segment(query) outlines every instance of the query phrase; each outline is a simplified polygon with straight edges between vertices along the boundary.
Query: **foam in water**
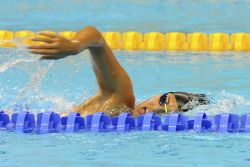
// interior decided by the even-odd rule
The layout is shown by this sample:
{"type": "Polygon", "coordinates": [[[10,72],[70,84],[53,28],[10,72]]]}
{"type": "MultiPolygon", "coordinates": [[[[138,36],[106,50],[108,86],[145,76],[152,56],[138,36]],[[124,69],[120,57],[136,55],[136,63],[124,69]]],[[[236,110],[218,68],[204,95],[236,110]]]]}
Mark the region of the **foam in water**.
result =
{"type": "MultiPolygon", "coordinates": [[[[51,98],[53,97],[48,98],[41,90],[40,87],[40,83],[41,79],[49,69],[53,66],[54,62],[54,61],[51,62],[45,65],[45,67],[38,67],[38,72],[34,72],[30,74],[30,81],[22,88],[16,91],[18,91],[19,92],[16,98],[14,98],[13,102],[10,102],[9,107],[5,108],[6,111],[10,113],[12,110],[17,111],[25,109],[34,109],[29,107],[32,106],[37,106],[34,108],[39,108],[40,110],[39,103],[45,99],[47,99],[47,101],[55,102],[55,103],[54,107],[59,108],[59,103],[62,104],[66,104],[67,102],[60,97],[61,98],[51,98]],[[29,91],[32,90],[34,93],[30,97],[29,91]],[[14,110],[13,108],[14,105],[14,110]]],[[[5,60],[5,64],[4,62],[0,67],[0,73],[3,73],[12,68],[18,66],[23,63],[27,63],[37,62],[40,58],[40,56],[31,56],[29,52],[21,47],[16,48],[18,49],[9,49],[6,53],[5,51],[3,57],[4,57],[10,60],[5,60]]],[[[5,91],[3,87],[1,87],[0,90],[0,99],[3,99],[3,91],[5,91]]],[[[28,64],[24,66],[28,68],[29,68],[28,64]]],[[[48,110],[48,105],[47,108],[48,110]]]]}
{"type": "Polygon", "coordinates": [[[198,112],[205,112],[211,115],[215,115],[221,113],[230,113],[228,112],[234,113],[241,114],[250,112],[248,109],[250,106],[250,100],[243,97],[243,96],[235,94],[227,93],[224,91],[223,91],[219,93],[217,98],[211,98],[211,100],[210,104],[206,105],[199,106],[188,112],[188,114],[193,115],[198,112]]]}
{"type": "Polygon", "coordinates": [[[17,60],[12,60],[1,65],[0,69],[0,73],[2,73],[16,65],[20,63],[27,62],[33,62],[37,60],[22,59],[15,59],[17,60]]]}
{"type": "MultiPolygon", "coordinates": [[[[39,56],[35,56],[29,53],[27,49],[21,48],[17,49],[12,49],[4,50],[4,54],[1,58],[3,63],[0,67],[0,74],[3,74],[9,70],[13,68],[24,68],[29,77],[29,81],[22,87],[17,89],[17,93],[16,97],[11,100],[13,101],[8,101],[7,107],[3,108],[3,109],[11,111],[15,110],[16,107],[17,110],[26,109],[36,113],[45,110],[53,110],[57,112],[61,112],[70,111],[72,107],[75,103],[66,98],[64,94],[71,93],[67,90],[62,90],[62,96],[53,94],[49,94],[44,91],[41,87],[43,86],[42,78],[47,78],[50,73],[46,73],[56,65],[55,61],[46,61],[42,63],[38,63],[39,56]],[[38,70],[33,70],[32,66],[33,66],[38,70]]],[[[186,113],[189,115],[193,115],[198,112],[204,112],[209,113],[213,115],[220,113],[226,113],[231,112],[240,114],[247,113],[250,105],[250,100],[243,97],[242,95],[229,93],[225,91],[222,91],[218,93],[208,94],[209,97],[211,97],[211,103],[208,105],[199,106],[186,113]]],[[[90,91],[84,91],[83,94],[76,96],[77,101],[81,101],[81,99],[86,99],[94,94],[90,91]]],[[[152,54],[149,56],[153,58],[145,57],[147,58],[142,59],[148,61],[149,65],[157,63],[160,58],[152,54]]],[[[70,80],[74,77],[75,73],[71,72],[64,80],[55,82],[55,84],[65,84],[65,82],[71,82],[70,80]]],[[[1,86],[0,89],[0,100],[5,101],[4,92],[7,90],[1,86]]],[[[171,57],[169,61],[174,58],[176,62],[185,55],[181,55],[183,56],[171,57]]],[[[145,95],[139,96],[137,95],[140,101],[145,100],[146,96],[145,95]]],[[[80,68],[85,65],[81,62],[75,72],[79,72],[80,68]]],[[[77,67],[72,64],[72,69],[77,67]]],[[[65,70],[60,68],[61,69],[55,69],[59,71],[65,70]]],[[[72,57],[72,59],[66,59],[74,62],[72,57]]],[[[56,73],[56,75],[60,75],[60,73],[56,73]]],[[[120,52],[117,54],[123,54],[120,52]]],[[[65,65],[63,63],[63,68],[65,65]]],[[[198,55],[194,56],[197,57],[198,55]]]]}
{"type": "Polygon", "coordinates": [[[0,65],[0,73],[2,73],[11,68],[12,68],[17,65],[21,63],[25,63],[25,62],[29,63],[30,62],[34,62],[38,60],[39,60],[40,56],[30,56],[30,54],[26,48],[26,46],[22,45],[17,45],[17,47],[15,48],[9,49],[2,49],[1,51],[3,50],[3,55],[2,53],[1,58],[3,58],[3,61],[4,63],[0,65]]]}

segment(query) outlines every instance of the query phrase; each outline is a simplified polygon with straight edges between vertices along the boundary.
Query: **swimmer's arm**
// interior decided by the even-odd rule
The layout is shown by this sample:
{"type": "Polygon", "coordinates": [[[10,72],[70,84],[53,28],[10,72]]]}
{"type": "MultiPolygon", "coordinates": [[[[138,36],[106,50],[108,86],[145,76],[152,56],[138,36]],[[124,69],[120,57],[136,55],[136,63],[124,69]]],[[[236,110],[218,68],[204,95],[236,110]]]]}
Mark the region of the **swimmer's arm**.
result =
{"type": "Polygon", "coordinates": [[[86,28],[79,31],[76,36],[75,40],[79,41],[84,44],[80,47],[80,51],[88,48],[91,54],[91,60],[92,66],[96,76],[97,82],[99,86],[100,90],[99,95],[102,96],[112,96],[117,102],[126,104],[128,107],[133,108],[134,106],[135,100],[133,92],[132,84],[130,78],[127,73],[117,60],[110,47],[108,46],[100,32],[93,27],[88,27],[87,29],[93,33],[89,39],[92,40],[89,45],[86,38],[87,34],[86,28]]]}
{"type": "Polygon", "coordinates": [[[38,34],[40,35],[33,39],[33,41],[38,42],[43,42],[43,44],[38,45],[34,44],[30,46],[29,47],[32,53],[37,54],[39,54],[44,55],[40,58],[43,59],[60,59],[70,55],[75,55],[88,48],[95,47],[101,47],[103,46],[105,42],[101,35],[95,28],[91,27],[86,27],[78,32],[75,38],[72,40],[67,39],[59,35],[53,33],[47,32],[42,32],[38,34]]]}
{"type": "Polygon", "coordinates": [[[100,90],[99,95],[109,96],[114,95],[114,99],[116,99],[122,103],[126,104],[129,107],[133,108],[135,101],[133,91],[132,84],[128,75],[121,65],[119,63],[115,57],[112,51],[103,38],[100,32],[93,27],[86,27],[78,32],[76,36],[73,40],[69,40],[65,38],[58,35],[47,33],[41,33],[44,37],[34,39],[34,41],[45,42],[45,44],[37,46],[35,45],[30,46],[31,51],[36,54],[41,54],[43,55],[42,59],[59,59],[65,57],[69,55],[74,55],[79,53],[85,49],[89,49],[91,54],[91,61],[96,77],[100,90]]]}

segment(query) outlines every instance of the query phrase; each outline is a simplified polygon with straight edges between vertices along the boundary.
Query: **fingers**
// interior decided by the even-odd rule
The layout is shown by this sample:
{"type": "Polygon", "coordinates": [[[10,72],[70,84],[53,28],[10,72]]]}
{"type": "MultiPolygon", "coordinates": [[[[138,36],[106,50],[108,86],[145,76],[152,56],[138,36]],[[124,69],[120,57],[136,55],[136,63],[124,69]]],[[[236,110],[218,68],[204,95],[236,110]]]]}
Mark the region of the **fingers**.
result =
{"type": "Polygon", "coordinates": [[[65,57],[66,55],[59,54],[58,55],[59,51],[54,49],[49,50],[45,49],[32,49],[31,52],[35,54],[40,54],[44,55],[40,58],[40,60],[49,59],[55,59],[53,60],[57,59],[60,59],[65,57]]]}
{"type": "MultiPolygon", "coordinates": [[[[65,40],[60,36],[56,34],[49,32],[41,32],[40,34],[39,32],[37,37],[33,39],[33,41],[40,42],[42,43],[40,45],[40,43],[32,45],[29,46],[29,50],[30,49],[32,53],[37,54],[43,55],[44,56],[40,58],[43,59],[59,59],[64,57],[68,54],[63,54],[63,49],[65,40]]],[[[66,42],[68,42],[67,40],[66,42]]]]}
{"type": "Polygon", "coordinates": [[[36,41],[41,42],[50,43],[54,42],[53,38],[48,37],[44,36],[37,36],[37,37],[32,39],[32,41],[36,41]]]}
{"type": "Polygon", "coordinates": [[[28,48],[32,50],[33,49],[57,49],[58,47],[58,45],[56,44],[42,44],[40,45],[30,45],[28,48]]]}
{"type": "Polygon", "coordinates": [[[44,49],[31,49],[31,52],[35,54],[51,55],[58,54],[58,51],[56,50],[50,49],[52,50],[44,49]]]}
{"type": "Polygon", "coordinates": [[[41,32],[37,34],[40,35],[50,38],[55,38],[60,36],[55,33],[49,32],[41,32]]]}
{"type": "Polygon", "coordinates": [[[41,32],[39,33],[38,33],[36,37],[32,39],[32,41],[39,42],[52,43],[56,41],[58,37],[59,38],[60,36],[59,35],[49,32],[41,32]]]}
{"type": "Polygon", "coordinates": [[[52,60],[59,59],[58,56],[54,55],[46,55],[48,56],[43,56],[39,59],[42,60],[52,60]]]}

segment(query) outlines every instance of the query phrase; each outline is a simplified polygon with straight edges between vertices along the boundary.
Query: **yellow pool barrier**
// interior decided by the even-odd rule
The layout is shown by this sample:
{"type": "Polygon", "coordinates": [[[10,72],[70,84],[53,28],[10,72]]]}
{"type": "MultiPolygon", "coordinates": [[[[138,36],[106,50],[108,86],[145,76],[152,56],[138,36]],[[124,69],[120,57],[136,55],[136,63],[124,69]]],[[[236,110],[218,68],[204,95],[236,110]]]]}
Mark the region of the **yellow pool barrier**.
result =
{"type": "Polygon", "coordinates": [[[233,50],[238,51],[250,51],[250,34],[244,33],[235,33],[231,35],[231,41],[233,50]]]}
{"type": "Polygon", "coordinates": [[[186,38],[186,34],[178,32],[169,32],[171,33],[166,33],[166,50],[179,51],[186,50],[187,45],[186,38]]]}
{"type": "Polygon", "coordinates": [[[209,50],[212,51],[224,51],[231,50],[230,38],[228,34],[224,33],[213,33],[209,35],[209,50]]]}
{"type": "Polygon", "coordinates": [[[117,32],[106,32],[102,33],[102,34],[105,39],[107,43],[111,48],[111,49],[118,50],[116,49],[121,49],[121,33],[117,32]]]}
{"type": "Polygon", "coordinates": [[[23,30],[24,31],[19,31],[15,32],[15,38],[20,39],[23,44],[28,45],[34,44],[34,43],[31,39],[35,37],[35,33],[31,31],[27,31],[23,30]]]}
{"type": "Polygon", "coordinates": [[[164,50],[165,48],[165,41],[164,37],[165,38],[163,33],[157,32],[148,32],[150,33],[145,33],[144,36],[144,50],[156,50],[156,51],[160,50],[164,50]]]}
{"type": "Polygon", "coordinates": [[[187,50],[194,51],[207,51],[208,47],[208,39],[207,34],[198,32],[194,33],[189,33],[187,36],[187,50]]]}
{"type": "Polygon", "coordinates": [[[139,50],[143,49],[143,35],[141,33],[137,32],[124,32],[122,35],[122,49],[125,50],[139,50]]]}
{"type": "Polygon", "coordinates": [[[6,48],[13,47],[16,45],[12,42],[14,37],[14,33],[10,31],[4,30],[0,30],[0,47],[4,47],[6,48]]]}
{"type": "MultiPolygon", "coordinates": [[[[164,50],[171,51],[216,51],[250,51],[250,34],[243,32],[239,32],[231,34],[220,32],[215,33],[207,34],[200,32],[187,33],[177,32],[169,32],[165,33],[159,32],[149,32],[143,33],[132,31],[120,33],[121,32],[114,32],[103,32],[102,34],[107,43],[112,49],[117,50],[123,50],[134,51],[138,50],[155,51],[160,51],[164,50]]],[[[43,43],[41,42],[33,42],[31,39],[35,37],[43,37],[37,34],[37,32],[33,32],[28,30],[23,30],[14,32],[7,30],[0,30],[0,48],[11,48],[17,46],[17,42],[21,43],[25,45],[37,44],[38,45],[43,43]]],[[[58,34],[68,39],[72,39],[76,36],[76,32],[72,31],[52,32],[54,31],[45,30],[42,32],[47,32],[51,33],[58,34]]]]}

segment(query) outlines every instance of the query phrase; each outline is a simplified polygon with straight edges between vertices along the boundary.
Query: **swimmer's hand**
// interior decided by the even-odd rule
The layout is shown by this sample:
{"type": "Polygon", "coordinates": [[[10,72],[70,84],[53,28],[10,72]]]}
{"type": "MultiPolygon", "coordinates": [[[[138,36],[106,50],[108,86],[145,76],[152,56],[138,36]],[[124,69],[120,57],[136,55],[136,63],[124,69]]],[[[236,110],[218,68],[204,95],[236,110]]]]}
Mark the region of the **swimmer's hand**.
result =
{"type": "Polygon", "coordinates": [[[74,55],[79,53],[80,49],[80,42],[76,40],[70,40],[63,37],[59,35],[47,32],[40,32],[37,37],[33,39],[32,40],[36,42],[43,42],[42,44],[38,45],[34,44],[30,46],[29,47],[29,48],[33,54],[39,54],[44,55],[40,58],[42,59],[60,59],[70,55],[74,55]]]}

